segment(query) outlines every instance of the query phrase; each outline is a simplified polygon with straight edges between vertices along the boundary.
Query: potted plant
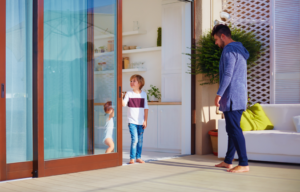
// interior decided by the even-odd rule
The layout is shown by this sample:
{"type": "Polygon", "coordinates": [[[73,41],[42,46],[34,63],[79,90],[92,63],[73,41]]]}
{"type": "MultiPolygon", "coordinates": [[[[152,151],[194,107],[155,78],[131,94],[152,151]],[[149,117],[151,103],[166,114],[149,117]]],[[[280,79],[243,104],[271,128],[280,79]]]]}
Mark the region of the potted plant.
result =
{"type": "MultiPolygon", "coordinates": [[[[222,51],[215,43],[214,39],[211,35],[211,29],[209,32],[203,35],[197,43],[192,49],[196,53],[190,54],[185,54],[191,57],[191,64],[189,64],[190,71],[187,72],[192,75],[203,74],[207,78],[200,83],[200,85],[210,84],[214,84],[219,83],[219,63],[222,51]]],[[[244,30],[229,26],[231,30],[232,35],[232,39],[236,41],[241,42],[248,51],[250,55],[248,61],[247,59],[248,71],[252,66],[256,65],[256,60],[263,54],[262,43],[256,39],[256,35],[252,32],[247,32],[244,30]]]]}
{"type": "Polygon", "coordinates": [[[160,89],[155,86],[151,85],[150,84],[150,88],[147,92],[147,100],[150,101],[156,101],[156,102],[161,98],[161,94],[159,90],[160,89]]]}
{"type": "Polygon", "coordinates": [[[210,135],[212,145],[213,153],[215,156],[218,156],[218,131],[216,128],[215,130],[211,130],[207,133],[210,135]]]}

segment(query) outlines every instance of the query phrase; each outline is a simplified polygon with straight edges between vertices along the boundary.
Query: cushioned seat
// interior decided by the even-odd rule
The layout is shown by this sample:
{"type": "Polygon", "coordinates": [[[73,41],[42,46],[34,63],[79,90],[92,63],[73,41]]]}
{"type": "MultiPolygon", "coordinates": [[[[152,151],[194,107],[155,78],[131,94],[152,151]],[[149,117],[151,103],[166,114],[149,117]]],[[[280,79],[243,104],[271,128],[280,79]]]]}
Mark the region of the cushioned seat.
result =
{"type": "Polygon", "coordinates": [[[248,154],[249,153],[260,153],[267,154],[288,155],[299,155],[300,153],[300,148],[298,144],[300,143],[300,133],[295,132],[291,131],[269,130],[264,130],[262,131],[251,131],[243,132],[245,137],[247,149],[248,154]]]}
{"type": "MultiPolygon", "coordinates": [[[[293,121],[293,116],[300,116],[300,104],[261,104],[262,108],[266,115],[270,121],[274,126],[274,130],[246,131],[243,132],[246,142],[247,155],[249,160],[268,161],[290,163],[300,163],[300,133],[297,133],[293,121]]],[[[218,157],[222,158],[226,157],[228,138],[226,131],[225,119],[218,120],[218,157]]],[[[257,117],[258,113],[251,112],[249,117],[257,117]]],[[[251,130],[257,130],[256,128],[250,129],[251,130]]],[[[237,158],[237,155],[234,156],[237,158]]]]}

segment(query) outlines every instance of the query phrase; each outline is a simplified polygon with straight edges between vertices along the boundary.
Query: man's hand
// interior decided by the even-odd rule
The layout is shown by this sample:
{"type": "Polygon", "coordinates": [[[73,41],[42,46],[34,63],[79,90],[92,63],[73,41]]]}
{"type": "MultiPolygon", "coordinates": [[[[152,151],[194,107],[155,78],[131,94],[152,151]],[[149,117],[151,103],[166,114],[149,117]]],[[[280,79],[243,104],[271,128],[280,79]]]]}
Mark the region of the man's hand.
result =
{"type": "Polygon", "coordinates": [[[143,124],[143,128],[144,130],[147,126],[147,121],[144,121],[143,124]]]}
{"type": "Polygon", "coordinates": [[[221,105],[219,103],[221,99],[221,96],[217,95],[215,99],[215,103],[216,107],[219,107],[221,105]]]}

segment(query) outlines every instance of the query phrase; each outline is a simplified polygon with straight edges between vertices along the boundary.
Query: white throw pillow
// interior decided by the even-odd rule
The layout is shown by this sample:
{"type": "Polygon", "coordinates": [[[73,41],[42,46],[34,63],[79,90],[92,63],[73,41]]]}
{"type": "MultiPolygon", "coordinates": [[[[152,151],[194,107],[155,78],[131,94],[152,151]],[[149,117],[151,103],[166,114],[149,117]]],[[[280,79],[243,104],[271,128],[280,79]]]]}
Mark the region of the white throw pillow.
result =
{"type": "Polygon", "coordinates": [[[300,116],[295,116],[294,118],[293,116],[293,121],[296,129],[297,130],[295,131],[300,133],[300,116]]]}

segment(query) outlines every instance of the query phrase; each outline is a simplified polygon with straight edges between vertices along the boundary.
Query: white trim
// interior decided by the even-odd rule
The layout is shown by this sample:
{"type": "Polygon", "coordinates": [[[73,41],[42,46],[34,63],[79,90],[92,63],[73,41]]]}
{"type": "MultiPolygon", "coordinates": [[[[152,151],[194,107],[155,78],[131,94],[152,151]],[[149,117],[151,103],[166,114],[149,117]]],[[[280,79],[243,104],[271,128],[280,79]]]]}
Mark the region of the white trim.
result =
{"type": "MultiPolygon", "coordinates": [[[[188,65],[190,62],[189,56],[182,54],[182,68],[181,72],[182,80],[182,93],[181,91],[182,97],[182,115],[181,128],[182,126],[181,133],[181,154],[191,154],[191,75],[186,72],[189,70],[188,65]]],[[[191,27],[192,29],[191,22],[191,3],[183,2],[182,3],[182,17],[183,15],[182,22],[182,53],[191,53],[191,27]]]]}
{"type": "Polygon", "coordinates": [[[270,104],[275,104],[275,35],[274,31],[275,27],[275,0],[271,0],[270,3],[270,104]]]}

